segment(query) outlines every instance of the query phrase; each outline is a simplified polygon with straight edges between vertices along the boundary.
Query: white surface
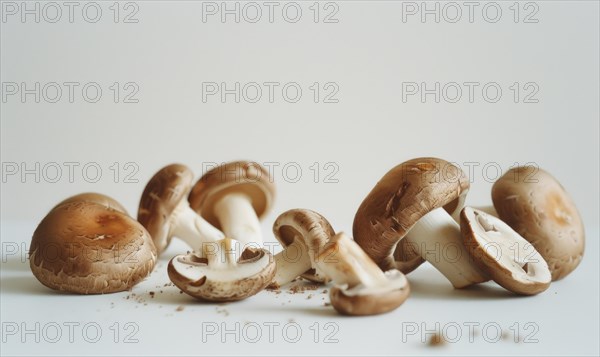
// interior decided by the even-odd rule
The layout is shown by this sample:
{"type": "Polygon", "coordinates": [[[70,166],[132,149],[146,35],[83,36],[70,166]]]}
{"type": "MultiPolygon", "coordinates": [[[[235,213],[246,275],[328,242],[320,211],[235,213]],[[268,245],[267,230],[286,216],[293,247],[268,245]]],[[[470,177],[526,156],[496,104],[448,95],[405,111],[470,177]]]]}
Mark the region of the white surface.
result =
{"type": "MultiPolygon", "coordinates": [[[[31,330],[40,322],[39,343],[35,343],[35,334],[26,335],[20,330],[14,335],[7,335],[1,353],[8,355],[129,355],[313,355],[317,349],[319,355],[413,355],[417,354],[468,355],[598,355],[598,330],[599,261],[591,257],[599,248],[597,239],[590,239],[589,252],[578,270],[563,281],[553,283],[545,293],[531,297],[516,296],[491,283],[467,290],[456,290],[428,264],[408,275],[412,291],[411,296],[398,310],[381,316],[355,318],[338,316],[331,306],[323,306],[330,299],[321,289],[290,295],[284,287],[281,294],[266,291],[241,302],[222,304],[201,303],[190,297],[179,293],[177,287],[162,287],[169,281],[166,271],[167,259],[163,257],[150,278],[135,287],[132,292],[143,298],[141,302],[127,298],[128,292],[99,296],[76,296],[57,293],[42,286],[30,273],[28,261],[22,262],[16,254],[8,256],[1,273],[2,299],[1,310],[3,323],[15,322],[31,330]],[[426,329],[432,331],[439,329],[447,338],[457,340],[439,347],[430,347],[426,329]],[[87,322],[102,329],[102,336],[96,344],[85,341],[82,329],[87,322]],[[54,322],[61,326],[62,338],[57,343],[49,343],[55,336],[54,322]],[[68,322],[80,322],[74,328],[73,343],[69,343],[68,322]],[[115,332],[109,328],[119,322],[118,344],[114,342],[115,332]],[[497,327],[506,335],[495,343],[497,327]],[[469,323],[479,323],[474,334],[470,334],[469,323]],[[128,332],[137,342],[123,343],[128,332]],[[419,333],[413,335],[408,332],[416,324],[419,333]],[[296,330],[302,334],[297,343],[289,342],[296,339],[296,330]],[[216,334],[209,333],[212,326],[220,327],[216,334]],[[315,344],[315,323],[319,324],[317,340],[315,344]],[[513,342],[516,330],[521,342],[513,342]],[[130,322],[136,325],[125,330],[125,324],[130,322]],[[184,306],[184,311],[176,311],[178,306],[184,306]],[[150,290],[156,292],[153,299],[149,294],[150,290]],[[254,342],[258,330],[262,335],[254,342]],[[273,328],[270,341],[269,326],[273,328]]],[[[3,237],[27,237],[34,228],[34,224],[3,224],[3,237]]],[[[170,256],[184,245],[178,244],[164,254],[170,256]]],[[[87,337],[94,340],[95,330],[90,326],[87,337]]],[[[589,237],[598,237],[598,229],[588,232],[589,237]]]]}
{"type": "MultiPolygon", "coordinates": [[[[512,1],[499,2],[504,14],[497,23],[486,22],[478,11],[472,23],[464,19],[458,23],[422,21],[415,15],[402,22],[402,1],[338,1],[337,23],[313,23],[312,1],[299,3],[304,12],[300,21],[290,24],[277,15],[274,22],[221,22],[216,16],[203,21],[201,1],[138,1],[137,23],[113,23],[112,2],[100,2],[104,15],[96,24],[84,21],[79,10],[73,22],[21,22],[18,15],[1,22],[0,81],[28,84],[58,82],[99,83],[104,93],[99,103],[86,103],[79,94],[71,104],[65,93],[59,103],[33,102],[31,94],[23,104],[17,95],[0,102],[1,200],[2,280],[0,286],[2,322],[27,323],[98,322],[105,338],[93,345],[76,336],[74,342],[38,343],[8,336],[1,354],[234,354],[435,354],[598,354],[598,320],[599,116],[599,5],[597,1],[538,1],[537,23],[513,22],[512,1]],[[390,315],[366,318],[342,318],[323,306],[320,293],[308,301],[305,296],[267,293],[224,307],[197,303],[170,288],[141,304],[123,298],[128,294],[83,297],[56,294],[37,283],[26,265],[10,254],[13,244],[28,243],[36,224],[55,203],[77,192],[96,191],[116,197],[134,216],[144,184],[158,168],[175,161],[189,165],[199,176],[210,163],[241,159],[273,164],[278,193],[274,208],[262,224],[267,233],[276,215],[290,208],[307,207],[324,214],[338,231],[350,232],[355,209],[380,177],[394,165],[414,157],[431,155],[457,162],[466,172],[473,165],[468,204],[487,205],[496,167],[505,171],[515,163],[534,162],[554,175],[568,190],[582,214],[588,231],[586,255],[579,270],[538,297],[518,298],[494,288],[456,291],[428,266],[409,276],[414,292],[404,306],[390,315]],[[402,100],[402,82],[450,83],[495,82],[503,89],[502,101],[488,104],[479,94],[471,104],[465,97],[457,103],[402,100]],[[297,82],[304,91],[300,102],[286,103],[281,96],[253,103],[220,102],[215,96],[202,102],[202,82],[234,83],[297,82]],[[273,343],[268,342],[264,325],[262,343],[236,343],[230,334],[222,344],[219,334],[201,342],[202,322],[222,324],[278,322],[283,325],[292,318],[302,327],[303,339],[295,344],[287,343],[278,329],[273,343]],[[481,337],[470,343],[464,322],[498,323],[505,331],[517,321],[523,336],[527,322],[537,323],[539,343],[486,342],[481,337]],[[420,344],[420,333],[402,342],[402,322],[453,327],[455,322],[463,326],[463,341],[435,350],[420,344]],[[121,322],[120,342],[124,338],[123,323],[133,322],[139,325],[138,344],[113,343],[112,323],[121,322]],[[511,84],[533,82],[538,86],[537,103],[523,103],[524,88],[517,103],[513,103],[511,84]],[[136,82],[138,103],[121,103],[126,91],[121,87],[120,103],[113,103],[112,83],[136,82]],[[323,343],[326,322],[337,323],[339,343],[323,343]],[[33,174],[4,176],[12,166],[34,168],[39,163],[39,181],[33,174]],[[99,165],[103,173],[93,184],[80,170],[86,165],[99,165]],[[328,81],[338,85],[337,103],[322,103],[328,81]],[[314,103],[310,86],[317,81],[321,87],[319,103],[314,103]],[[320,342],[315,346],[310,325],[320,322],[320,342]],[[56,167],[62,168],[62,175],[52,183],[56,167]],[[316,161],[320,168],[317,180],[311,166],[316,161]],[[294,165],[303,169],[296,183],[294,165]],[[335,168],[335,183],[326,183],[335,168]],[[115,161],[120,169],[118,178],[114,175],[115,161]],[[71,181],[67,164],[75,168],[71,181]]],[[[164,260],[150,279],[133,290],[141,295],[167,282],[164,260]]],[[[520,2],[520,20],[533,9],[520,2]]],[[[331,9],[321,2],[320,19],[331,9]]],[[[130,12],[121,2],[121,17],[130,12]]]]}

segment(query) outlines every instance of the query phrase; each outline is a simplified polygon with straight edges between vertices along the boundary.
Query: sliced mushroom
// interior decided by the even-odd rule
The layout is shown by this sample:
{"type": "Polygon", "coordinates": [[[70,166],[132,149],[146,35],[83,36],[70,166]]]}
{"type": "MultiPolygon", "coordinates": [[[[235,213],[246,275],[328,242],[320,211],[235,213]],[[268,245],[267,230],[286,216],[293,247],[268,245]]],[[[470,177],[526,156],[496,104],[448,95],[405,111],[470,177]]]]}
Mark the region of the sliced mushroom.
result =
{"type": "Polygon", "coordinates": [[[223,233],[206,221],[190,208],[186,198],[191,188],[193,180],[193,173],[188,167],[178,164],[171,164],[158,171],[147,184],[141,197],[138,213],[138,220],[148,231],[151,235],[158,250],[159,254],[165,250],[174,236],[183,240],[194,249],[200,249],[203,242],[213,242],[224,238],[223,233]]]}
{"type": "Polygon", "coordinates": [[[460,168],[444,160],[433,158],[419,158],[408,161],[393,168],[381,179],[365,199],[356,213],[353,228],[356,241],[375,262],[384,270],[395,268],[394,251],[402,238],[416,253],[436,267],[457,289],[489,280],[470,260],[462,239],[459,225],[452,216],[464,201],[465,192],[469,189],[468,179],[460,168]]]}
{"type": "Polygon", "coordinates": [[[32,272],[41,283],[53,289],[83,294],[93,294],[108,293],[128,290],[147,276],[153,269],[157,256],[156,249],[149,234],[142,225],[124,213],[97,203],[86,201],[77,201],[63,204],[52,209],[40,223],[33,234],[30,253],[30,264],[32,272]]]}
{"type": "Polygon", "coordinates": [[[552,273],[552,280],[558,280],[568,275],[578,266],[582,259],[585,247],[585,232],[582,220],[574,203],[560,183],[547,172],[534,166],[524,166],[510,170],[494,183],[492,190],[492,199],[499,218],[506,223],[535,247],[547,262],[552,273]]]}
{"type": "Polygon", "coordinates": [[[92,192],[86,192],[88,193],[83,193],[72,196],[64,200],[57,204],[54,208],[67,203],[83,201],[96,203],[115,210],[119,211],[128,215],[128,213],[124,207],[120,203],[114,199],[106,195],[98,193],[92,192]]]}
{"type": "Polygon", "coordinates": [[[335,285],[330,292],[331,303],[338,312],[345,315],[374,315],[388,312],[397,308],[407,299],[410,290],[408,282],[404,275],[399,271],[395,269],[383,272],[359,246],[344,233],[338,233],[330,241],[326,249],[321,252],[316,259],[316,264],[326,275],[332,279],[335,285]]]}
{"type": "Polygon", "coordinates": [[[217,167],[204,174],[194,186],[189,196],[189,200],[191,207],[209,222],[223,231],[227,237],[239,240],[244,246],[253,245],[257,247],[262,247],[263,241],[260,220],[269,210],[272,204],[275,193],[275,188],[269,177],[268,171],[256,163],[244,161],[237,161],[228,163],[217,167]]]}
{"type": "Polygon", "coordinates": [[[533,295],[545,291],[551,284],[551,274],[546,262],[534,247],[505,223],[499,219],[482,211],[465,206],[461,214],[461,230],[467,246],[474,262],[497,283],[507,289],[518,294],[527,295],[533,295]]]}
{"type": "Polygon", "coordinates": [[[203,244],[203,251],[201,255],[194,252],[174,257],[168,265],[168,275],[172,282],[184,292],[196,298],[211,301],[221,302],[242,300],[256,294],[267,286],[272,280],[275,274],[276,268],[272,255],[265,249],[246,248],[238,255],[240,244],[232,239],[226,238],[217,242],[203,244]]]}
{"type": "Polygon", "coordinates": [[[305,209],[292,209],[281,214],[274,223],[273,230],[275,237],[286,248],[275,256],[275,261],[278,269],[271,287],[275,288],[288,283],[300,275],[309,280],[316,282],[326,282],[327,278],[317,272],[314,262],[316,257],[323,249],[329,240],[335,233],[329,222],[321,215],[313,211],[305,209]]]}

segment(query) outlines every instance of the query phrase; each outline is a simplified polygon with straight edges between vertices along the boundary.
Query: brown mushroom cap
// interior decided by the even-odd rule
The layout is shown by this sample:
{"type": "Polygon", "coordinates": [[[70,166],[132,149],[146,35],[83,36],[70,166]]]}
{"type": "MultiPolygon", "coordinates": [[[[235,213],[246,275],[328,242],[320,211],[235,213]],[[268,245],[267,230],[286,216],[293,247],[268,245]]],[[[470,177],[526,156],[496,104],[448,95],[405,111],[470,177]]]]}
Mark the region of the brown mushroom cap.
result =
{"type": "Polygon", "coordinates": [[[171,164],[161,169],[150,179],[145,188],[141,197],[138,212],[138,220],[149,232],[158,250],[159,254],[164,251],[170,242],[171,238],[169,234],[171,226],[171,216],[180,203],[184,201],[191,187],[193,180],[193,174],[191,170],[184,165],[178,164],[171,164]]]}
{"type": "Polygon", "coordinates": [[[106,207],[119,211],[123,213],[128,214],[126,210],[119,202],[112,198],[106,195],[98,193],[90,192],[86,192],[88,193],[83,193],[72,196],[62,201],[56,205],[53,209],[61,205],[68,203],[81,201],[97,203],[106,207]]]}
{"type": "Polygon", "coordinates": [[[398,243],[418,220],[427,213],[442,206],[449,213],[454,212],[463,200],[469,188],[469,182],[463,171],[456,166],[444,160],[435,158],[417,158],[403,163],[395,167],[384,175],[361,204],[355,216],[353,227],[353,234],[356,241],[365,251],[384,271],[396,268],[394,253],[398,243]]]}
{"type": "Polygon", "coordinates": [[[510,291],[524,295],[533,295],[545,291],[551,284],[551,275],[547,263],[535,248],[505,223],[499,219],[482,211],[466,206],[461,212],[460,221],[461,231],[466,245],[474,263],[497,283],[510,291]]]}
{"type": "Polygon", "coordinates": [[[42,220],[33,234],[30,253],[30,267],[36,278],[43,284],[53,289],[83,294],[109,293],[127,290],[146,277],[152,270],[156,261],[156,249],[147,231],[134,219],[121,212],[93,202],[77,201],[60,205],[49,212],[47,216],[42,220]]]}
{"type": "Polygon", "coordinates": [[[395,268],[406,274],[410,273],[426,261],[410,246],[412,245],[406,240],[402,239],[396,246],[394,253],[395,268]]]}
{"type": "Polygon", "coordinates": [[[193,252],[183,255],[174,257],[168,264],[168,274],[171,281],[186,294],[202,300],[220,302],[238,301],[253,296],[269,285],[275,275],[276,267],[271,254],[265,249],[257,249],[249,247],[245,249],[238,261],[234,270],[220,271],[217,276],[211,276],[210,266],[207,259],[199,256],[193,252]]]}
{"type": "MultiPolygon", "coordinates": [[[[312,262],[318,254],[319,255],[331,237],[335,236],[335,231],[325,217],[314,211],[306,209],[292,209],[281,214],[276,220],[273,225],[273,232],[277,240],[285,247],[293,243],[296,237],[302,239],[302,242],[306,247],[312,262]]],[[[314,267],[309,270],[300,276],[306,279],[318,283],[323,283],[329,280],[326,277],[319,275],[314,267]]]]}
{"type": "Polygon", "coordinates": [[[379,291],[375,290],[373,293],[363,294],[349,294],[347,289],[339,287],[332,287],[330,293],[330,298],[332,306],[341,314],[353,316],[363,316],[381,314],[394,310],[404,303],[410,293],[410,288],[406,279],[398,269],[384,273],[389,277],[394,276],[395,279],[403,279],[404,283],[402,286],[396,289],[387,291],[379,291]]]}
{"type": "Polygon", "coordinates": [[[263,217],[270,209],[275,196],[275,187],[269,176],[269,172],[263,167],[257,163],[245,161],[236,161],[219,166],[205,173],[194,186],[191,191],[188,198],[191,208],[197,212],[214,226],[220,229],[222,228],[214,212],[214,205],[224,196],[230,193],[243,192],[251,199],[252,205],[256,213],[259,218],[263,217]]]}
{"type": "Polygon", "coordinates": [[[544,170],[531,166],[525,166],[512,169],[507,172],[494,183],[492,190],[492,200],[500,218],[524,238],[531,243],[547,262],[552,274],[552,280],[558,280],[568,275],[578,266],[582,259],[585,246],[585,233],[582,220],[573,201],[557,180],[544,170]]]}

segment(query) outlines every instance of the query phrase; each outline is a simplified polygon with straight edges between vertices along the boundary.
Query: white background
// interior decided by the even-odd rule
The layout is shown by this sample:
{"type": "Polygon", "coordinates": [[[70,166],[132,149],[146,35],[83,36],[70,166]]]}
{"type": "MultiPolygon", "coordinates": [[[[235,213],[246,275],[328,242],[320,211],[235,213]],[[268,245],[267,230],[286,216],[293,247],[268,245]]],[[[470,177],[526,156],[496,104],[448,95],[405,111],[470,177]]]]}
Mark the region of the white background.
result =
{"type": "Polygon", "coordinates": [[[408,3],[389,1],[343,1],[320,5],[316,24],[314,2],[296,2],[303,12],[295,23],[293,6],[285,19],[281,11],[287,2],[276,3],[272,23],[262,2],[262,17],[255,23],[248,22],[256,13],[240,1],[241,19],[206,14],[208,4],[196,1],[119,3],[117,24],[112,2],[97,2],[103,13],[93,24],[94,8],[82,17],[83,2],[77,3],[71,23],[65,5],[60,20],[51,24],[56,9],[40,7],[40,21],[4,10],[1,26],[1,157],[2,165],[1,220],[2,259],[1,306],[3,329],[2,354],[94,354],[330,355],[369,354],[598,354],[599,284],[598,280],[599,112],[599,7],[596,1],[559,1],[476,3],[472,21],[461,1],[462,18],[452,24],[456,9],[440,1],[440,22],[432,16],[408,15],[408,3]],[[270,227],[278,214],[290,208],[305,207],[321,212],[340,231],[350,232],[356,208],[380,177],[394,165],[418,156],[436,156],[458,163],[471,177],[470,205],[489,204],[491,186],[498,173],[516,164],[535,163],[553,174],[571,194],[583,216],[587,232],[586,255],[579,269],[541,295],[527,298],[516,297],[491,284],[456,292],[429,264],[409,275],[413,294],[401,308],[384,316],[344,319],[322,304],[329,298],[316,290],[315,296],[263,293],[242,302],[220,306],[199,303],[170,287],[150,299],[147,293],[168,282],[165,262],[186,247],[177,244],[167,251],[152,276],[132,291],[145,296],[147,305],[126,299],[127,293],[98,296],[74,296],[56,293],[40,285],[31,274],[24,255],[36,225],[54,204],[72,194],[87,191],[103,192],[121,201],[134,216],[146,180],[161,167],[174,161],[189,165],[199,177],[209,164],[244,158],[272,165],[279,193],[273,209],[264,221],[265,241],[274,242],[270,227]],[[253,91],[236,103],[233,95],[202,97],[207,82],[239,84],[278,82],[272,104],[265,85],[259,102],[250,104],[253,91]],[[462,98],[453,104],[454,91],[435,102],[434,95],[403,97],[408,82],[426,83],[427,89],[452,83],[478,82],[471,102],[464,84],[462,98]],[[458,325],[463,337],[436,350],[421,341],[424,329],[436,330],[436,323],[452,337],[458,325]],[[88,343],[76,326],[72,344],[64,322],[97,323],[104,333],[98,343],[88,343]],[[50,90],[36,103],[34,95],[7,94],[12,82],[34,88],[36,81],[50,90]],[[97,83],[103,92],[97,103],[87,103],[80,90],[86,83],[97,83]],[[280,92],[285,83],[295,83],[303,90],[298,102],[289,104],[280,92]],[[503,89],[499,102],[489,103],[480,91],[487,82],[503,89]],[[5,335],[8,324],[31,329],[40,324],[39,343],[32,334],[5,335]],[[323,103],[329,81],[338,87],[337,103],[323,103]],[[135,82],[137,103],[123,103],[128,82],[135,82]],[[137,343],[124,343],[127,322],[135,323],[137,343]],[[493,344],[494,328],[482,331],[486,323],[501,327],[507,337],[493,344]],[[62,340],[51,344],[54,322],[62,326],[62,340]],[[537,341],[515,343],[511,340],[515,330],[537,341]],[[50,104],[55,95],[48,83],[61,83],[62,98],[50,104]],[[252,344],[253,331],[243,325],[261,326],[262,339],[252,344]],[[522,88],[527,82],[539,89],[533,97],[538,103],[523,103],[533,87],[522,88]],[[474,342],[469,341],[468,322],[480,323],[474,342]],[[72,104],[64,82],[78,82],[72,104]],[[213,336],[202,331],[215,323],[221,330],[213,336]],[[298,343],[290,343],[298,325],[303,335],[298,343]],[[516,104],[511,86],[517,81],[521,87],[516,104]],[[238,334],[222,334],[222,328],[234,329],[239,322],[238,334]],[[296,323],[285,337],[282,330],[292,319],[296,323]],[[116,81],[122,87],[115,103],[113,85],[116,81]],[[271,342],[267,325],[278,322],[271,342]],[[124,23],[125,15],[134,12],[135,23],[124,23]],[[315,104],[313,82],[322,86],[315,104]],[[503,11],[496,22],[492,22],[496,5],[503,11]],[[406,333],[410,325],[420,327],[416,335],[406,333]],[[120,322],[116,344],[113,325],[120,322]],[[21,176],[23,168],[39,173],[21,176]],[[337,22],[325,23],[327,13],[337,22]],[[325,343],[328,331],[335,340],[325,343]],[[315,321],[320,332],[315,343],[315,321]],[[95,166],[103,171],[96,179],[95,166]]]}

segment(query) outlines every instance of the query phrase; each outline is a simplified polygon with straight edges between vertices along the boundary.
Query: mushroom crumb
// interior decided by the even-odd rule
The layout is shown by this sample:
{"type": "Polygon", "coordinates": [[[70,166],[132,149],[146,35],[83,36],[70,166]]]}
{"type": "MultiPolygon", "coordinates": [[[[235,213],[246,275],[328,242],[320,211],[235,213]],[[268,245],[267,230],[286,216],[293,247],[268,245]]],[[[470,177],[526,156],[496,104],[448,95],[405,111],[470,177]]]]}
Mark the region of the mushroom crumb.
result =
{"type": "Polygon", "coordinates": [[[444,345],[446,341],[444,340],[443,335],[436,333],[430,338],[429,343],[430,346],[439,346],[444,345]]]}
{"type": "Polygon", "coordinates": [[[293,284],[288,290],[288,294],[295,294],[302,293],[306,291],[314,291],[320,288],[320,285],[315,283],[299,283],[297,284],[293,284]]]}
{"type": "Polygon", "coordinates": [[[181,305],[177,307],[176,310],[178,312],[182,311],[184,310],[184,306],[181,305]]]}
{"type": "Polygon", "coordinates": [[[224,308],[220,308],[218,307],[223,305],[220,305],[215,308],[217,313],[222,314],[226,317],[230,314],[228,310],[224,308]]]}

